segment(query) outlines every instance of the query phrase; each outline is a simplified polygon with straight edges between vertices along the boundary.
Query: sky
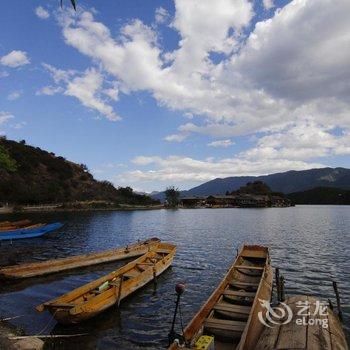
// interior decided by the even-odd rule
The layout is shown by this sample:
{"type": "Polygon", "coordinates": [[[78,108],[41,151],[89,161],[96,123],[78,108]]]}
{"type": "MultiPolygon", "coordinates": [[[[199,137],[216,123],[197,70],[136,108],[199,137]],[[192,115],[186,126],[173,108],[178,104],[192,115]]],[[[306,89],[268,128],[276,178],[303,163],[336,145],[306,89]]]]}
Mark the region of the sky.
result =
{"type": "Polygon", "coordinates": [[[218,177],[265,174],[322,167],[350,167],[350,0],[154,0],[108,1],[78,0],[77,12],[73,11],[68,0],[60,7],[58,0],[13,0],[3,7],[0,16],[0,132],[9,139],[20,140],[62,156],[74,162],[86,164],[96,178],[109,180],[117,186],[130,186],[139,191],[160,191],[171,185],[186,189],[218,177]]]}

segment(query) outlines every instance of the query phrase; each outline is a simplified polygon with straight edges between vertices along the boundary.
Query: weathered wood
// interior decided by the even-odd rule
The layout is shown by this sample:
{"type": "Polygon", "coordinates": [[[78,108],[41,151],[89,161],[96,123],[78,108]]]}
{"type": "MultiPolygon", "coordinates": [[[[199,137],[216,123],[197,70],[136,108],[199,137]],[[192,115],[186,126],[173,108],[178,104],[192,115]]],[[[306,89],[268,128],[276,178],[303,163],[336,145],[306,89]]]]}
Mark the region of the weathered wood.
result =
{"type": "MultiPolygon", "coordinates": [[[[290,323],[273,326],[270,328],[266,327],[263,331],[257,344],[254,350],[293,350],[297,349],[312,350],[348,350],[346,339],[340,321],[328,306],[326,311],[320,308],[320,300],[309,296],[296,296],[287,299],[285,303],[292,309],[293,317],[290,323]],[[328,327],[323,327],[323,320],[328,320],[328,327]],[[304,310],[299,307],[303,305],[310,307],[304,310]]],[[[284,323],[285,319],[279,321],[284,323]]]]}
{"type": "MultiPolygon", "coordinates": [[[[280,330],[279,337],[278,341],[276,345],[276,349],[285,349],[289,347],[291,349],[305,349],[307,344],[307,327],[299,325],[294,322],[290,322],[282,325],[280,330]]],[[[294,316],[298,311],[297,304],[289,304],[294,316]]]]}
{"type": "MultiPolygon", "coordinates": [[[[327,328],[323,328],[321,324],[316,324],[316,322],[312,322],[314,323],[307,326],[307,350],[319,350],[332,349],[331,340],[331,335],[329,329],[329,325],[327,328]]],[[[318,319],[320,320],[324,320],[328,321],[328,315],[324,315],[316,310],[316,305],[317,299],[310,297],[307,298],[310,306],[310,315],[307,320],[313,319],[314,320],[318,319]]],[[[328,308],[326,313],[328,314],[328,308]]]]}
{"type": "Polygon", "coordinates": [[[0,269],[0,279],[21,279],[46,275],[63,271],[94,265],[140,256],[148,252],[151,247],[159,242],[159,238],[152,238],[147,240],[129,245],[127,250],[123,247],[118,248],[101,252],[81,255],[45,261],[37,263],[27,263],[19,265],[4,267],[0,269]]]}
{"type": "Polygon", "coordinates": [[[217,319],[206,319],[204,325],[207,328],[223,330],[228,330],[234,332],[238,332],[242,333],[247,323],[243,322],[236,321],[217,319]]]}
{"type": "Polygon", "coordinates": [[[227,303],[220,302],[216,304],[215,305],[213,309],[216,310],[229,312],[241,314],[249,315],[251,310],[251,307],[248,306],[234,305],[227,303]]]}
{"type": "Polygon", "coordinates": [[[265,267],[257,266],[242,265],[238,265],[234,267],[237,269],[242,269],[257,270],[263,270],[264,268],[265,267]]]}
{"type": "MultiPolygon", "coordinates": [[[[270,267],[270,261],[267,247],[255,246],[244,246],[238,254],[234,262],[219,285],[211,295],[186,328],[184,332],[184,337],[190,345],[189,349],[194,349],[196,340],[202,335],[209,335],[214,334],[215,338],[215,350],[237,349],[244,350],[253,349],[256,342],[259,336],[263,326],[257,324],[250,319],[254,308],[258,308],[259,301],[257,300],[259,291],[261,297],[265,297],[270,301],[272,286],[272,271],[270,267]],[[256,276],[251,276],[238,272],[242,265],[249,269],[262,271],[262,273],[256,276]],[[247,302],[245,298],[249,297],[254,300],[253,307],[246,306],[247,302]],[[254,288],[257,292],[247,291],[254,288]],[[241,290],[232,290],[231,287],[234,287],[241,290]],[[232,296],[237,299],[229,301],[232,296]],[[241,344],[239,348],[235,346],[239,343],[241,344]]],[[[174,342],[169,349],[171,350],[180,349],[174,342]]]]}
{"type": "Polygon", "coordinates": [[[254,301],[252,306],[252,310],[249,316],[245,330],[243,334],[240,342],[237,348],[239,350],[248,350],[253,349],[256,345],[258,339],[264,328],[263,324],[260,321],[258,315],[259,313],[264,311],[260,300],[271,301],[272,286],[273,282],[273,273],[272,268],[270,264],[270,259],[268,254],[264,272],[258,287],[254,301]]]}
{"type": "Polygon", "coordinates": [[[261,335],[259,341],[256,346],[254,350],[275,350],[276,348],[275,346],[278,339],[279,334],[281,326],[280,325],[276,325],[271,328],[268,328],[268,331],[264,330],[261,335]]]}
{"type": "Polygon", "coordinates": [[[59,322],[67,324],[80,322],[91,318],[108,308],[120,302],[125,298],[151,281],[157,276],[164,272],[172,263],[176,250],[176,246],[165,243],[158,243],[152,246],[151,250],[139,258],[129,263],[117,270],[110,273],[109,274],[65,294],[60,297],[42,304],[37,307],[37,311],[41,312],[46,309],[50,311],[55,319],[59,322]],[[154,266],[144,265],[148,267],[143,271],[138,270],[137,265],[149,260],[157,261],[154,266]],[[157,252],[158,248],[169,252],[160,259],[157,258],[158,252],[157,252]],[[72,308],[60,307],[60,304],[73,304],[72,308]],[[133,277],[124,280],[123,276],[128,274],[133,277]],[[120,279],[119,286],[115,286],[115,281],[120,279]],[[118,293],[115,292],[118,287],[118,293]]]}
{"type": "Polygon", "coordinates": [[[235,291],[227,289],[223,293],[223,295],[228,296],[246,297],[247,298],[254,298],[256,294],[255,292],[239,291],[235,291]]]}
{"type": "Polygon", "coordinates": [[[335,281],[333,281],[333,287],[336,297],[337,306],[339,319],[342,320],[342,314],[340,298],[338,289],[337,282],[335,281]]]}
{"type": "Polygon", "coordinates": [[[249,288],[256,289],[259,285],[259,283],[251,282],[235,281],[231,281],[230,284],[231,286],[236,287],[240,287],[244,289],[245,288],[249,288]]]}

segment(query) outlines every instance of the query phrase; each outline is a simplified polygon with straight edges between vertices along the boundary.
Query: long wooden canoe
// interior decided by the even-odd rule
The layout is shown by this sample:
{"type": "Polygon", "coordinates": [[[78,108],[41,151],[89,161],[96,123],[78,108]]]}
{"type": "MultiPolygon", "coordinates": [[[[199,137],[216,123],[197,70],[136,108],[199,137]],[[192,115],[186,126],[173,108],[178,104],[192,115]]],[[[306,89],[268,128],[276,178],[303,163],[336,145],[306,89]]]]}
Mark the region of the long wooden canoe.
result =
{"type": "MultiPolygon", "coordinates": [[[[186,347],[181,349],[212,349],[212,347],[199,347],[201,342],[211,342],[215,344],[215,350],[232,350],[236,349],[243,350],[250,350],[255,348],[255,345],[264,327],[258,318],[258,313],[263,309],[258,299],[262,299],[270,301],[271,297],[273,277],[268,248],[260,246],[253,246],[245,245],[240,251],[236,259],[219,285],[185,329],[183,334],[186,341],[186,347]]],[[[180,346],[174,343],[170,347],[171,350],[180,349],[180,346]]]]}
{"type": "Polygon", "coordinates": [[[159,243],[159,238],[152,238],[123,247],[91,254],[79,255],[70,257],[44,261],[37,263],[29,263],[11,266],[0,268],[0,279],[21,279],[38,276],[41,276],[82,267],[100,264],[140,256],[149,251],[153,245],[159,243]]]}
{"type": "Polygon", "coordinates": [[[115,304],[119,306],[119,302],[154,279],[168,268],[172,263],[176,250],[176,246],[171,244],[163,243],[159,243],[151,247],[151,250],[139,258],[127,264],[121,268],[53,300],[39,305],[36,309],[40,312],[48,310],[59,323],[67,324],[76,323],[92,318],[115,304]]]}
{"type": "MultiPolygon", "coordinates": [[[[322,304],[320,300],[310,296],[303,295],[288,298],[285,303],[291,311],[292,317],[288,323],[278,322],[279,320],[274,320],[277,324],[273,324],[269,327],[265,327],[256,345],[255,350],[290,350],[294,349],[309,350],[348,350],[347,341],[340,322],[338,318],[331,309],[327,306],[328,302],[323,304],[321,308],[317,307],[322,304]]],[[[285,309],[284,305],[277,306],[285,309]]]]}

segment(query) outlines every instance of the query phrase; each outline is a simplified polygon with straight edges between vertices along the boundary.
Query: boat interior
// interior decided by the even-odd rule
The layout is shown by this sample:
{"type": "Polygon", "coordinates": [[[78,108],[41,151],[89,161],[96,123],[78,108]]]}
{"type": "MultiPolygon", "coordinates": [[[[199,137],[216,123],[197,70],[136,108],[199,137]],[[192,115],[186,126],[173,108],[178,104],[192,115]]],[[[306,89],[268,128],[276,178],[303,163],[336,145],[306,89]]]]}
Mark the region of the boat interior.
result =
{"type": "MultiPolygon", "coordinates": [[[[121,289],[126,288],[132,280],[138,278],[143,272],[149,272],[153,277],[153,270],[155,265],[171,253],[171,249],[162,248],[163,243],[159,243],[157,248],[153,249],[136,260],[129,263],[123,267],[111,273],[70,292],[50,302],[43,304],[52,308],[68,308],[85,304],[90,302],[94,302],[94,298],[99,299],[99,296],[104,299],[104,296],[109,297],[111,291],[113,290],[113,295],[119,295],[121,289]],[[116,289],[119,292],[115,293],[116,289]]],[[[37,309],[40,311],[40,305],[37,309]]]]}
{"type": "Polygon", "coordinates": [[[267,264],[268,255],[267,251],[243,249],[232,268],[233,272],[226,285],[222,293],[207,317],[204,321],[201,335],[207,335],[214,336],[216,350],[237,349],[244,331],[248,323],[248,319],[251,312],[253,303],[263,275],[265,265],[267,264]]]}

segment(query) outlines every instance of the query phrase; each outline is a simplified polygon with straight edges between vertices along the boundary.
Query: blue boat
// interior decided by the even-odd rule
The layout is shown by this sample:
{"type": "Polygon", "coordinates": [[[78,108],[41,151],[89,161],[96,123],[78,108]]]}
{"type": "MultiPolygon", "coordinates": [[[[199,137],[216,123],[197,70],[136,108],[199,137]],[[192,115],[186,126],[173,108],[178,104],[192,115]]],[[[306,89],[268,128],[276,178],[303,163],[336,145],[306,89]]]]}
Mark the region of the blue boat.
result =
{"type": "Polygon", "coordinates": [[[42,236],[48,233],[58,229],[62,227],[64,223],[57,222],[55,223],[43,225],[39,227],[29,228],[22,228],[8,231],[4,231],[0,232],[0,241],[3,240],[13,240],[18,239],[33,238],[42,236]]]}

